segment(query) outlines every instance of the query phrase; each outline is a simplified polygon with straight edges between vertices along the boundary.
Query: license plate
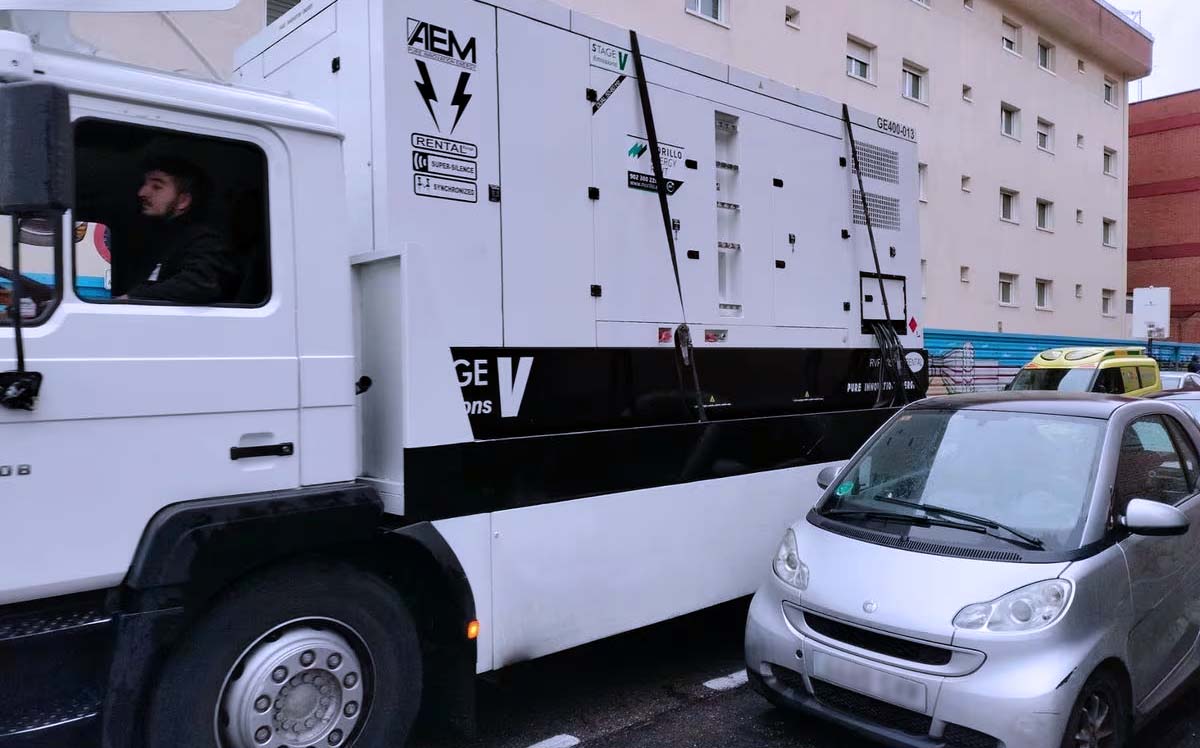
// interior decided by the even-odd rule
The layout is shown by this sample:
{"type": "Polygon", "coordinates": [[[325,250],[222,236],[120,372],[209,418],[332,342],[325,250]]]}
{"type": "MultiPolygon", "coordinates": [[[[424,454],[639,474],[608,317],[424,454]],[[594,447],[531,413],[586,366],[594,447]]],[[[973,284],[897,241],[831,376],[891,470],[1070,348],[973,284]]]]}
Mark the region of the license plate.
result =
{"type": "Polygon", "coordinates": [[[900,706],[923,713],[926,709],[926,686],[922,683],[910,680],[820,652],[814,652],[811,660],[812,676],[839,686],[900,706]]]}

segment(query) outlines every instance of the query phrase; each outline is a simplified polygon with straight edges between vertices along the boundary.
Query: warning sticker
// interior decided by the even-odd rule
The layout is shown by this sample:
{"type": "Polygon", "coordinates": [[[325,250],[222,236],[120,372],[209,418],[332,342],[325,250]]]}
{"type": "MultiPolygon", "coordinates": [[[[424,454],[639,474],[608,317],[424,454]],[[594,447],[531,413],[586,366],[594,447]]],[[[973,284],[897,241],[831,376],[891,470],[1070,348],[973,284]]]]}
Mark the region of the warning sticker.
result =
{"type": "Polygon", "coordinates": [[[413,151],[413,169],[417,172],[473,181],[477,180],[477,164],[474,162],[421,151],[413,151]]]}
{"type": "Polygon", "coordinates": [[[454,179],[418,174],[414,174],[414,191],[416,195],[420,196],[471,203],[478,203],[478,191],[476,183],[454,179]]]}

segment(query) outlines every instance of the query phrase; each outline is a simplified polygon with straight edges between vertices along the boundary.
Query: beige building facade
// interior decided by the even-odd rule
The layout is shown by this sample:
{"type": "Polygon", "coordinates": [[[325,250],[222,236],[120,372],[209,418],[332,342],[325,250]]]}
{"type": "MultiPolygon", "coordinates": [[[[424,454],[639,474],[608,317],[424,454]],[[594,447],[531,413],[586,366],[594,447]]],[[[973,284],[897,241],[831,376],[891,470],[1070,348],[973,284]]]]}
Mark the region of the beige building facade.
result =
{"type": "MultiPolygon", "coordinates": [[[[817,4],[803,0],[558,0],[561,4],[689,50],[915,127],[921,156],[921,235],[927,328],[1114,338],[1125,336],[1128,114],[1127,82],[1149,74],[1153,38],[1102,0],[839,0],[817,4]]],[[[102,54],[157,67],[223,77],[230,73],[234,48],[295,2],[288,0],[243,0],[235,10],[223,13],[161,14],[139,17],[74,14],[70,31],[102,54]]]]}

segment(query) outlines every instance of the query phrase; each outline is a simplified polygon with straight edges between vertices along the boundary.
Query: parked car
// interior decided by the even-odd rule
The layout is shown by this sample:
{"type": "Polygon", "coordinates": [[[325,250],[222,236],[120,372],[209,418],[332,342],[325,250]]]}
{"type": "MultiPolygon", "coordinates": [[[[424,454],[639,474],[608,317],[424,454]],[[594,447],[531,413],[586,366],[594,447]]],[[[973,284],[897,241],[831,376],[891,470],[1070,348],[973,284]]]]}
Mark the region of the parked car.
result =
{"type": "Polygon", "coordinates": [[[1163,390],[1173,390],[1200,391],[1200,375],[1188,372],[1160,372],[1161,385],[1163,390]]]}
{"type": "Polygon", "coordinates": [[[1009,390],[1050,390],[1074,392],[1092,392],[1141,396],[1161,389],[1158,363],[1153,359],[1145,355],[1144,349],[1135,347],[1115,348],[1058,348],[1042,351],[1029,362],[1004,389],[1009,390]]]}
{"type": "Polygon", "coordinates": [[[771,702],[856,729],[891,746],[1057,748],[1064,746],[1126,747],[1133,727],[1179,688],[1200,664],[1200,500],[1197,496],[1199,425],[1167,400],[1040,391],[931,397],[903,408],[844,465],[827,467],[817,480],[826,492],[804,518],[787,529],[766,580],[753,598],[746,629],[745,652],[750,682],[771,702]]]}

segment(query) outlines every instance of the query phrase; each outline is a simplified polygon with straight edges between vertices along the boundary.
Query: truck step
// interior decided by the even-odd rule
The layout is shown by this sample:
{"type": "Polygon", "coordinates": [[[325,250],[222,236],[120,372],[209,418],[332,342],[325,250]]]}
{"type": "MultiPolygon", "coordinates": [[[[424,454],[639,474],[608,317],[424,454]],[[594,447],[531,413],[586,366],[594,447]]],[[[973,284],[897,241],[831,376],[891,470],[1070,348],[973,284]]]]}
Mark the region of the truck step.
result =
{"type": "Polygon", "coordinates": [[[0,746],[69,745],[61,740],[68,735],[78,735],[95,728],[102,705],[101,697],[95,691],[84,691],[75,696],[19,713],[9,714],[0,712],[0,746]]]}
{"type": "Polygon", "coordinates": [[[98,607],[50,612],[43,612],[4,619],[0,619],[0,643],[44,635],[63,633],[108,623],[113,619],[98,607]]]}

